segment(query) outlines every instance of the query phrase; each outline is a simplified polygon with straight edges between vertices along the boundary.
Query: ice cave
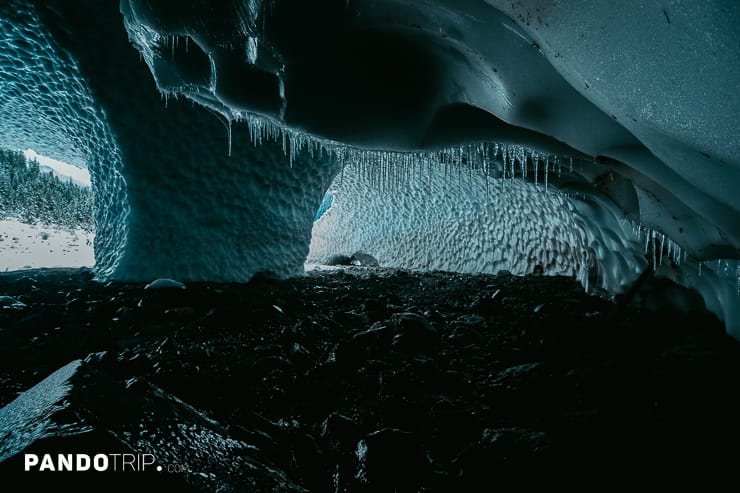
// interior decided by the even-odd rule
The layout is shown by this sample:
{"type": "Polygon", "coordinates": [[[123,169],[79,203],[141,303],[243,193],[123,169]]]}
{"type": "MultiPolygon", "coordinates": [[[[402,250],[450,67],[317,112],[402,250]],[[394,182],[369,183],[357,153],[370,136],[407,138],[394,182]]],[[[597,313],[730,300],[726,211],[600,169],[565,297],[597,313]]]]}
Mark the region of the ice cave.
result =
{"type": "Polygon", "coordinates": [[[114,5],[80,2],[7,2],[2,17],[3,147],[30,146],[91,170],[96,191],[96,268],[99,279],[148,280],[159,278],[248,281],[258,271],[290,276],[301,270],[309,248],[313,215],[329,185],[345,171],[363,180],[352,184],[346,216],[366,206],[364,223],[322,225],[318,256],[341,252],[345,241],[368,248],[383,231],[414,228],[414,218],[449,211],[448,200],[465,218],[441,234],[460,247],[436,249],[434,235],[414,239],[413,259],[387,258],[387,265],[434,266],[467,272],[509,270],[522,274],[565,254],[555,270],[580,276],[585,286],[619,294],[650,264],[659,274],[700,291],[708,307],[737,332],[739,222],[737,123],[738,105],[737,10],[732,2],[716,2],[700,7],[655,3],[569,2],[567,6],[538,1],[524,2],[325,2],[320,6],[289,2],[225,2],[216,6],[198,2],[175,8],[168,2],[130,1],[114,5]],[[551,243],[525,261],[501,262],[509,253],[497,245],[524,233],[495,227],[527,209],[537,222],[529,234],[551,243]],[[369,204],[385,180],[394,182],[400,196],[419,196],[404,207],[405,226],[392,211],[380,218],[369,204]],[[426,184],[425,171],[465,177],[458,190],[439,190],[426,184]],[[553,199],[541,196],[537,183],[557,194],[553,199]],[[529,194],[507,202],[506,193],[529,194]],[[517,178],[528,185],[496,183],[517,178]]]}
{"type": "MultiPolygon", "coordinates": [[[[318,3],[298,0],[108,0],[4,0],[0,5],[0,149],[28,149],[89,170],[95,197],[95,282],[142,283],[168,278],[184,283],[245,283],[253,279],[296,277],[310,264],[327,264],[332,257],[368,252],[385,268],[458,273],[568,276],[588,292],[609,300],[630,295],[649,276],[694,293],[734,337],[740,338],[740,8],[736,0],[693,2],[674,0],[326,0],[318,3]]],[[[654,303],[681,305],[688,297],[657,294],[654,303]]]]}

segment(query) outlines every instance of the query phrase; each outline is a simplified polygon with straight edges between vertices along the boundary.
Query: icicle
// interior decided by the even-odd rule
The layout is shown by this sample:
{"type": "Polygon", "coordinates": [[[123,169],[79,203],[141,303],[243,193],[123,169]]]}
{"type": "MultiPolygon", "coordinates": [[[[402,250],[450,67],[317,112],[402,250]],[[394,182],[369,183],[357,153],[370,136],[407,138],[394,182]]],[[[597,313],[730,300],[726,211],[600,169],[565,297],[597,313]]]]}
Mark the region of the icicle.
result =
{"type": "Polygon", "coordinates": [[[515,162],[514,158],[513,149],[507,148],[507,159],[509,160],[510,164],[510,169],[511,179],[515,179],[515,162]]]}
{"type": "Polygon", "coordinates": [[[538,168],[539,168],[537,159],[535,159],[534,162],[534,179],[535,187],[538,187],[538,168]]]}
{"type": "Polygon", "coordinates": [[[677,264],[680,260],[681,253],[683,252],[683,251],[679,245],[677,243],[675,249],[675,255],[677,260],[677,264]]]}
{"type": "Polygon", "coordinates": [[[659,255],[659,265],[663,266],[662,265],[663,259],[663,250],[666,238],[664,234],[661,233],[661,239],[659,255]]]}
{"type": "Polygon", "coordinates": [[[228,150],[228,157],[232,157],[232,124],[231,119],[228,119],[227,128],[228,150]]]}
{"type": "Polygon", "coordinates": [[[652,262],[653,268],[655,271],[656,267],[656,250],[655,239],[656,233],[653,229],[653,231],[651,231],[651,235],[652,257],[652,262]]]}
{"type": "Polygon", "coordinates": [[[549,160],[547,156],[545,159],[544,179],[545,181],[545,192],[549,191],[548,190],[548,182],[549,164],[549,160]]]}
{"type": "MultiPolygon", "coordinates": [[[[459,186],[462,182],[462,171],[461,173],[462,167],[462,160],[460,159],[455,159],[457,160],[458,180],[458,184],[459,186]]],[[[455,156],[459,158],[461,157],[459,156],[455,156]]]]}
{"type": "Polygon", "coordinates": [[[698,276],[701,277],[702,275],[702,273],[703,261],[699,261],[698,266],[698,276]]]}
{"type": "Polygon", "coordinates": [[[258,38],[252,36],[248,36],[247,39],[246,53],[247,57],[247,61],[252,65],[256,64],[258,56],[258,38]]]}

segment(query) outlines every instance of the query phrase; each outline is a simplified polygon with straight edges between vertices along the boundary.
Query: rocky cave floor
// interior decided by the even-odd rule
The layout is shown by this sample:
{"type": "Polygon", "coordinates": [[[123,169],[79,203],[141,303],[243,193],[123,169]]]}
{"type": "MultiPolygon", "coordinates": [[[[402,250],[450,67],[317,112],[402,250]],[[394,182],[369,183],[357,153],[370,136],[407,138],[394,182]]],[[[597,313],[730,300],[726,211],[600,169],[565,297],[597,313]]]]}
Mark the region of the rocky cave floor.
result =
{"type": "MultiPolygon", "coordinates": [[[[396,270],[349,268],[280,281],[261,277],[248,284],[189,284],[186,289],[144,289],[144,284],[96,283],[89,270],[37,270],[0,274],[0,293],[23,303],[0,308],[0,408],[71,360],[87,358],[71,378],[65,403],[54,410],[50,421],[86,429],[80,436],[52,430],[47,437],[34,436],[25,451],[43,453],[152,452],[166,468],[161,473],[25,474],[22,480],[92,485],[158,486],[176,491],[472,491],[504,481],[575,481],[593,473],[621,478],[670,473],[673,478],[719,471],[736,464],[740,430],[740,404],[737,399],[740,347],[715,318],[702,312],[643,311],[585,294],[574,280],[557,277],[423,273],[396,270]]],[[[21,471],[20,453],[0,465],[3,476],[21,471]]],[[[0,430],[0,441],[25,440],[20,430],[0,430]]]]}

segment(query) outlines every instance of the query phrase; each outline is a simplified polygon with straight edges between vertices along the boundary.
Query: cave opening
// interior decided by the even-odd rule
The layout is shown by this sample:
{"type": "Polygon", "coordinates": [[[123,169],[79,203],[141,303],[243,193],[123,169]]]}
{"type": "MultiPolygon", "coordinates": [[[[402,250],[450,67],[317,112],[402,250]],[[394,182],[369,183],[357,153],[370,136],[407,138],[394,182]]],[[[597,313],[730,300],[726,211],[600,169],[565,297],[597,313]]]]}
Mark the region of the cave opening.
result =
{"type": "Polygon", "coordinates": [[[95,262],[93,247],[95,232],[93,214],[93,196],[89,172],[85,169],[46,157],[31,149],[23,151],[0,150],[0,271],[10,271],[24,269],[54,267],[93,267],[95,262]]]}

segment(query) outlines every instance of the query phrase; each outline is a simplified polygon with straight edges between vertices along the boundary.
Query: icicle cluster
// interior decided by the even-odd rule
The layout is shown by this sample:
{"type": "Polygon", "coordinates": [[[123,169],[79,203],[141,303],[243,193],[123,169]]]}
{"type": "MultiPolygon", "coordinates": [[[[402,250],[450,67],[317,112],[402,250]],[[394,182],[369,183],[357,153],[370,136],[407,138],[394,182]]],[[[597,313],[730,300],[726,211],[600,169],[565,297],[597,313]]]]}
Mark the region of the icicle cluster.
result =
{"type": "Polygon", "coordinates": [[[687,254],[678,244],[665,234],[637,223],[633,223],[633,232],[644,245],[644,253],[650,259],[654,269],[662,265],[664,261],[671,261],[676,265],[680,265],[682,261],[686,262],[687,254]]]}
{"type": "Polygon", "coordinates": [[[735,280],[736,294],[740,298],[740,260],[734,259],[712,259],[714,260],[702,261],[699,262],[699,274],[700,278],[705,264],[719,279],[730,279],[734,276],[735,280]]]}
{"type": "Polygon", "coordinates": [[[550,176],[554,174],[560,177],[565,164],[571,172],[574,164],[574,157],[561,157],[539,152],[521,145],[490,142],[471,143],[437,150],[409,152],[405,151],[371,150],[348,146],[334,141],[319,139],[299,130],[287,128],[267,118],[243,112],[232,116],[227,120],[247,123],[252,144],[259,145],[268,140],[282,143],[282,149],[292,166],[299,152],[308,152],[312,157],[323,154],[335,156],[342,167],[351,166],[356,168],[376,186],[385,187],[401,184],[413,176],[431,175],[433,170],[440,169],[452,178],[454,172],[460,180],[466,172],[480,171],[487,177],[531,180],[539,187],[541,179],[543,190],[548,191],[550,176]]]}
{"type": "Polygon", "coordinates": [[[737,296],[740,296],[740,260],[734,259],[718,259],[705,262],[714,268],[715,273],[718,278],[725,279],[730,279],[735,278],[736,290],[737,296]]]}
{"type": "MultiPolygon", "coordinates": [[[[548,191],[551,173],[560,177],[564,164],[573,172],[574,157],[561,157],[539,152],[521,145],[486,142],[467,144],[433,151],[413,152],[370,150],[347,146],[334,141],[319,139],[299,130],[287,128],[269,118],[231,109],[214,99],[193,97],[195,101],[207,108],[223,119],[228,135],[228,154],[231,155],[231,122],[247,122],[252,143],[257,146],[267,139],[282,143],[283,151],[288,158],[291,166],[299,153],[306,151],[312,156],[322,153],[335,156],[342,166],[356,166],[377,186],[398,185],[411,176],[440,169],[450,176],[456,171],[461,180],[465,167],[469,173],[478,169],[487,177],[532,180],[537,187],[548,191]]],[[[190,36],[183,34],[161,34],[145,25],[124,18],[130,38],[156,77],[155,60],[168,55],[174,63],[177,49],[181,41],[189,51],[190,36]]],[[[262,27],[260,23],[271,3],[260,0],[249,0],[241,4],[238,14],[240,31],[247,41],[244,47],[246,61],[251,64],[257,63],[262,27]]],[[[192,87],[163,87],[158,81],[157,85],[166,106],[171,97],[192,94],[192,87]]],[[[215,79],[210,85],[206,90],[215,93],[215,79]]]]}
{"type": "MultiPolygon", "coordinates": [[[[677,243],[663,233],[634,222],[632,228],[635,235],[643,242],[645,254],[651,262],[654,270],[668,260],[677,265],[687,261],[688,255],[677,243]]],[[[705,261],[697,261],[698,276],[702,277],[705,266],[716,276],[721,279],[730,279],[735,278],[737,296],[740,296],[740,260],[732,259],[714,259],[705,261]]]]}

